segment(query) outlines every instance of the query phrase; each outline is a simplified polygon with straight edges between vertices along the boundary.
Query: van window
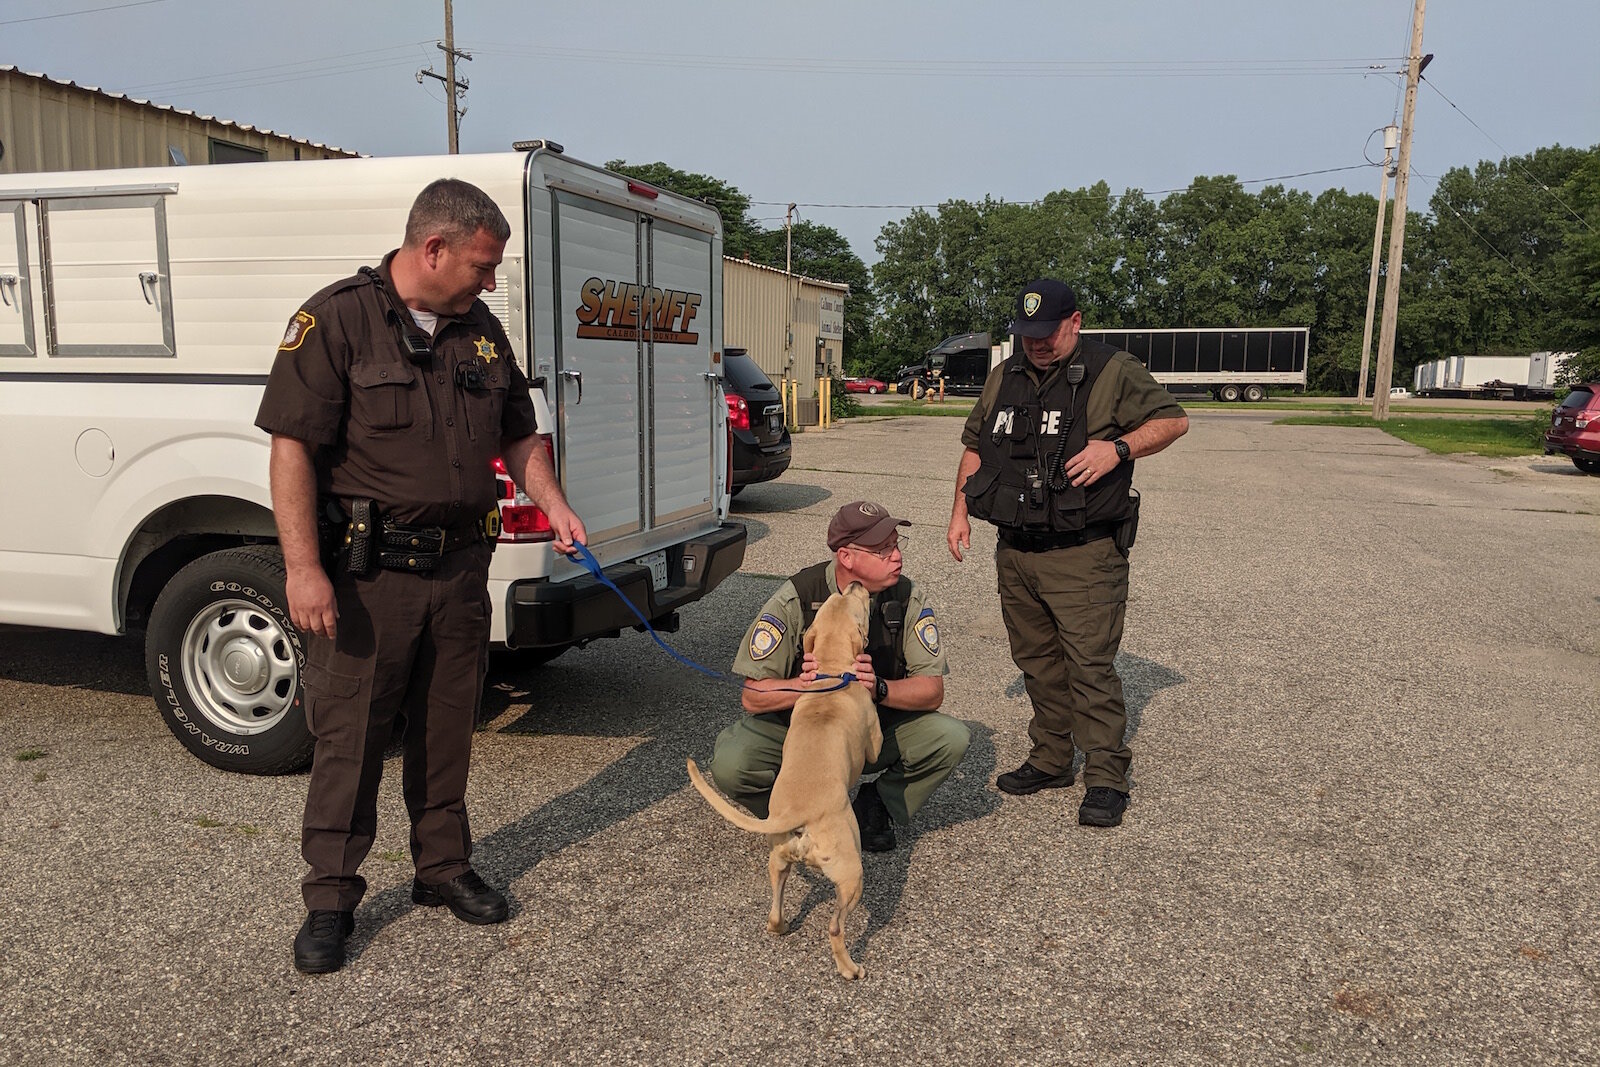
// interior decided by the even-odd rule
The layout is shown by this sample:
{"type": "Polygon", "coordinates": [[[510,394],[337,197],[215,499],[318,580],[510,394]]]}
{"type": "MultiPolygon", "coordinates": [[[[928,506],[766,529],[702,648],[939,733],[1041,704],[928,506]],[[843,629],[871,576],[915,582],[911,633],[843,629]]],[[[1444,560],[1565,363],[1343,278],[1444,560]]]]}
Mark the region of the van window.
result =
{"type": "Polygon", "coordinates": [[[43,265],[51,354],[63,356],[175,356],[164,198],[159,195],[110,195],[53,199],[42,201],[45,240],[43,265]]]}
{"type": "Polygon", "coordinates": [[[0,202],[0,356],[32,356],[36,354],[32,302],[32,280],[30,276],[24,202],[0,202]]]}

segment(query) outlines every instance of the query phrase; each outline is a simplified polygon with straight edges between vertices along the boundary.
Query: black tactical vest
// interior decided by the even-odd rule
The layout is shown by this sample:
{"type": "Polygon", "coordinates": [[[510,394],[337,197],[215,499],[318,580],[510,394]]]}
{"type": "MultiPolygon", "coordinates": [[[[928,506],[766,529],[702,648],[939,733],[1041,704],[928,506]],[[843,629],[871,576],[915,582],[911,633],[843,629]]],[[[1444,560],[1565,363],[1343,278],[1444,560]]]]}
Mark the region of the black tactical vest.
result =
{"type": "MultiPolygon", "coordinates": [[[[906,666],[901,638],[912,584],[903,574],[896,585],[872,596],[869,611],[869,629],[866,651],[872,660],[875,674],[887,680],[897,680],[906,677],[906,666]]],[[[802,633],[811,626],[821,606],[835,591],[827,580],[828,560],[800,571],[790,579],[798,595],[802,616],[802,633]]],[[[804,642],[797,642],[794,660],[790,664],[788,678],[799,674],[804,642]]]]}
{"type": "Polygon", "coordinates": [[[1088,443],[1086,412],[1089,395],[1099,375],[1119,350],[1101,342],[1083,338],[1073,362],[1083,363],[1085,375],[1074,391],[1064,366],[1056,371],[1047,389],[1040,393],[1029,374],[1027,356],[1019,351],[1004,363],[999,393],[977,446],[980,464],[964,485],[969,515],[1008,530],[1042,533],[1074,533],[1092,525],[1120,521],[1127,513],[1134,463],[1128,459],[1088,489],[1070,486],[1064,464],[1088,443]]]}

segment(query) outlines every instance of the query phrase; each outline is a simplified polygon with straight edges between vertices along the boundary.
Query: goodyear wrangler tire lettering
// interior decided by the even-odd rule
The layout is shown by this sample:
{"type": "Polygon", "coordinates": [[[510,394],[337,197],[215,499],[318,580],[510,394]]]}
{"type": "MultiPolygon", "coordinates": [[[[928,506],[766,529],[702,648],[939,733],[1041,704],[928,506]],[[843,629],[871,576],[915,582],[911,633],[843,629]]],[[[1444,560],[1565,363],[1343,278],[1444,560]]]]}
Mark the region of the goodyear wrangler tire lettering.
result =
{"type": "Polygon", "coordinates": [[[286,615],[285,572],[281,554],[275,547],[249,546],[207,554],[180,570],[162,591],[151,614],[147,640],[147,670],[154,699],[171,732],[194,756],[220,769],[259,774],[281,774],[297,770],[309,763],[314,743],[303,713],[301,674],[305,661],[304,643],[286,615]]]}

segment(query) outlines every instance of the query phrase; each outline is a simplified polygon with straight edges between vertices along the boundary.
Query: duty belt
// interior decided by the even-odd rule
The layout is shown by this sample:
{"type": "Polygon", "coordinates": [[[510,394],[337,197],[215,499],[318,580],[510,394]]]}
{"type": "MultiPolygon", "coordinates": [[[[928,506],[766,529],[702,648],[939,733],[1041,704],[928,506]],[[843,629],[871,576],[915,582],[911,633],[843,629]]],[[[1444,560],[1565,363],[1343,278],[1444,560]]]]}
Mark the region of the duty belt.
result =
{"type": "Polygon", "coordinates": [[[1063,548],[1080,546],[1095,541],[1115,536],[1119,524],[1115,522],[1091,524],[1078,531],[1062,533],[1054,532],[1034,532],[1008,528],[1001,528],[997,531],[1000,542],[1013,550],[1028,553],[1051,551],[1063,548]]]}
{"type": "Polygon", "coordinates": [[[499,511],[495,509],[473,524],[450,527],[401,524],[384,518],[379,525],[378,565],[385,569],[421,572],[433,571],[446,554],[477,544],[494,541],[500,533],[499,511]]]}

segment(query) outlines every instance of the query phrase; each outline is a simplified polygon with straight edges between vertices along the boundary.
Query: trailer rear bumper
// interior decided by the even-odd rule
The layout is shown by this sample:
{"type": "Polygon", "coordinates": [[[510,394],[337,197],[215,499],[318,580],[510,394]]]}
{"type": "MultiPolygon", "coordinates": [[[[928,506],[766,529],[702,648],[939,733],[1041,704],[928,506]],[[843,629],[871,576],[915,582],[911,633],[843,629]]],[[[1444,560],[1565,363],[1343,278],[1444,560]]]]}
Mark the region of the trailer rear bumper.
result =
{"type": "MultiPolygon", "coordinates": [[[[507,593],[507,648],[558,647],[620,633],[625,628],[639,625],[639,619],[617,593],[589,574],[569,581],[525,580],[511,583],[507,593]]],[[[654,589],[650,567],[637,561],[620,562],[604,567],[603,572],[647,620],[665,619],[679,608],[702,598],[742,565],[747,541],[747,528],[741,523],[724,523],[713,532],[666,549],[667,582],[661,589],[654,589]]]]}

